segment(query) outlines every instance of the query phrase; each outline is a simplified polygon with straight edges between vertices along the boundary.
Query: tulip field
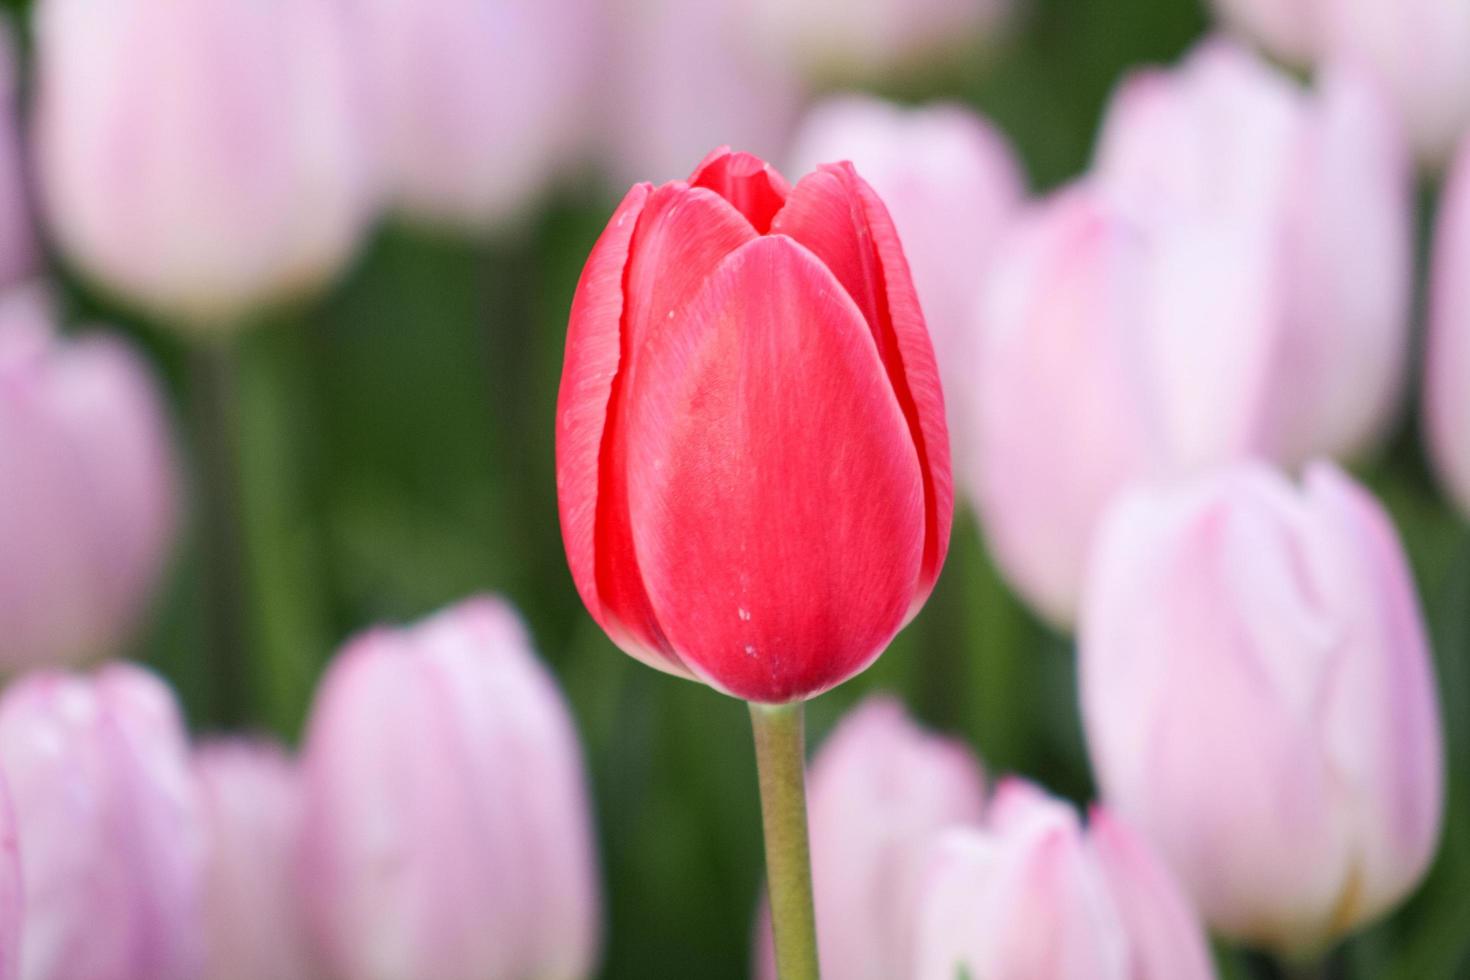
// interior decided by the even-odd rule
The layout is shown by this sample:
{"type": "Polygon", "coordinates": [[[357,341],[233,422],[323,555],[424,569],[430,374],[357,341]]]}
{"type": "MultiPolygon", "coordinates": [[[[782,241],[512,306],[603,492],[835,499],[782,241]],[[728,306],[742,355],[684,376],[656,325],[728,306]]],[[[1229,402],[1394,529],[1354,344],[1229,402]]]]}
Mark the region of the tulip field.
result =
{"type": "Polygon", "coordinates": [[[0,9],[0,980],[1470,980],[1470,0],[15,0],[0,9]]]}

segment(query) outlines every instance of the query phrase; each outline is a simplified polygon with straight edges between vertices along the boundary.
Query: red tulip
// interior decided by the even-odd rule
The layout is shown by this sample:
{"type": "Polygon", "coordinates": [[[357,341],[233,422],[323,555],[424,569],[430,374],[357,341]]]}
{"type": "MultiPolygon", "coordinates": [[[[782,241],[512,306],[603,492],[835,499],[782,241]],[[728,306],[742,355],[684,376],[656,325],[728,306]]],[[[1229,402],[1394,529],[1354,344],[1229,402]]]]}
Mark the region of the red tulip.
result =
{"type": "Polygon", "coordinates": [[[563,535],[574,580],[589,611],[617,644],[641,661],[751,701],[778,703],[812,697],[863,670],[923,603],[944,561],[952,514],[950,459],[942,396],[934,356],[900,242],[885,207],[850,164],[824,165],[791,188],[776,170],[755,156],[722,149],[711,154],[687,180],[631,189],[587,260],[572,308],[558,410],[557,469],[563,535]]]}

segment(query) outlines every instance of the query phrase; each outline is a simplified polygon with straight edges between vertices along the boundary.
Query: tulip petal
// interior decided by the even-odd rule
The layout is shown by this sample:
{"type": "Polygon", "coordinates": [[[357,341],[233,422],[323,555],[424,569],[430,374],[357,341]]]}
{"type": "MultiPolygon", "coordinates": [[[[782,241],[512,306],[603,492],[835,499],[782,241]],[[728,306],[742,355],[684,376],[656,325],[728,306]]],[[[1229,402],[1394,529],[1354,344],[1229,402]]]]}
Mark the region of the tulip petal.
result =
{"type": "Polygon", "coordinates": [[[689,185],[712,190],[732,205],[749,221],[755,232],[765,234],[770,230],[773,219],[785,204],[790,193],[789,184],[777,170],[760,158],[748,153],[732,153],[728,147],[721,147],[710,154],[696,168],[689,178],[689,185]]]}
{"type": "Polygon", "coordinates": [[[924,546],[923,487],[912,440],[868,329],[849,295],[810,251],[782,235],[752,240],[727,258],[686,313],[644,344],[627,398],[629,499],[637,556],[659,622],[692,671],[713,686],[742,698],[775,703],[815,695],[866,667],[900,627],[910,601],[924,546]]]}
{"type": "Polygon", "coordinates": [[[927,599],[942,566],[948,545],[953,507],[950,451],[942,391],[933,350],[902,246],[885,206],[849,163],[824,166],[801,180],[772,224],[772,232],[788,235],[809,248],[828,267],[858,305],[869,325],[917,452],[924,488],[926,530],[922,564],[909,615],[910,619],[927,599]]]}

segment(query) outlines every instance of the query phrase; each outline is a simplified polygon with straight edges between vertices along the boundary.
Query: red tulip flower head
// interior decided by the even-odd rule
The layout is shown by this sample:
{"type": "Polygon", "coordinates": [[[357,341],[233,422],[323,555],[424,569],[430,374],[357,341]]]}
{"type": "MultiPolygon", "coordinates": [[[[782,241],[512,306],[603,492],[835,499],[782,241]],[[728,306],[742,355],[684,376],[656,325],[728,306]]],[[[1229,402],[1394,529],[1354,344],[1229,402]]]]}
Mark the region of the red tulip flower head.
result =
{"type": "Polygon", "coordinates": [[[572,307],[556,424],[560,520],[573,578],[589,611],[619,646],[643,662],[754,702],[782,703],[814,696],[865,669],[928,597],[944,560],[952,516],[950,457],[943,402],[933,351],[900,242],[881,200],[848,163],[822,166],[792,188],[773,167],[753,156],[721,149],[710,155],[686,181],[632,187],[588,258],[572,307]]]}

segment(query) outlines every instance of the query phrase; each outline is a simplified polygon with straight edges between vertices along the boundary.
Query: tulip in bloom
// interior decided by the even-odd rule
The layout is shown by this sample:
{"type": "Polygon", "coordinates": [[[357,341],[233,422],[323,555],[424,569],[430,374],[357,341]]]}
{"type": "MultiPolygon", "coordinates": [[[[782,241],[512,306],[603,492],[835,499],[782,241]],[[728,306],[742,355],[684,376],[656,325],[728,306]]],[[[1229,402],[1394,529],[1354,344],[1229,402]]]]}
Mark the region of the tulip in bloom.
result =
{"type": "Polygon", "coordinates": [[[19,59],[13,34],[6,22],[0,20],[0,288],[17,283],[34,273],[39,262],[38,250],[32,223],[31,203],[21,140],[19,79],[19,59]]]}
{"type": "Polygon", "coordinates": [[[1119,500],[1099,534],[1080,631],[1081,696],[1090,752],[1106,801],[1157,845],[1212,926],[1228,935],[1288,953],[1307,953],[1390,910],[1416,884],[1430,862],[1438,840],[1443,796],[1442,745],[1432,666],[1412,580],[1393,526],[1376,501],[1328,462],[1310,465],[1300,489],[1259,463],[1178,485],[1140,488],[1119,500]]]}
{"type": "Polygon", "coordinates": [[[408,629],[374,629],[351,642],[328,670],[313,704],[304,753],[302,877],[312,923],[330,975],[345,980],[570,980],[588,976],[596,963],[599,909],[590,815],[579,748],[568,711],[551,677],[533,656],[525,631],[510,608],[498,600],[474,598],[408,629]]]}
{"type": "Polygon", "coordinates": [[[162,401],[151,372],[135,351],[119,339],[98,333],[66,342],[54,334],[47,298],[38,289],[19,289],[0,295],[0,501],[0,669],[9,672],[47,664],[73,663],[119,652],[144,608],[169,553],[176,513],[176,467],[162,401]]]}
{"type": "Polygon", "coordinates": [[[36,161],[45,216],[59,245],[87,276],[149,311],[195,329],[218,329],[245,316],[258,305],[310,289],[332,276],[353,250],[375,203],[375,180],[359,70],[340,6],[331,0],[42,0],[36,8],[36,161]]]}
{"type": "Polygon", "coordinates": [[[1470,137],[1466,141],[1442,197],[1434,248],[1430,308],[1430,326],[1425,368],[1424,415],[1428,447],[1444,485],[1465,513],[1470,514],[1470,399],[1466,395],[1470,388],[1470,137]]]}
{"type": "Polygon", "coordinates": [[[28,675],[10,686],[0,700],[0,764],[9,782],[19,835],[24,901],[21,977],[25,980],[196,980],[201,974],[200,895],[204,856],[199,806],[189,768],[185,731],[171,691],[151,673],[131,665],[115,663],[91,677],[47,672],[28,675]]]}
{"type": "Polygon", "coordinates": [[[1000,244],[981,307],[970,483],[1000,566],[1044,617],[1063,627],[1075,617],[1088,552],[1099,515],[1121,486],[1139,477],[1196,472],[1254,454],[1293,464],[1318,454],[1359,455],[1373,448],[1395,415],[1406,362],[1412,250],[1409,171],[1392,124],[1368,83],[1346,71],[1330,73],[1310,95],[1236,47],[1217,41],[1202,45],[1178,70],[1140,72],[1119,88],[1104,125],[1093,174],[1025,216],[1000,244]]]}
{"type": "Polygon", "coordinates": [[[383,122],[385,179],[394,202],[409,215],[427,221],[474,228],[518,216],[536,199],[589,121],[582,110],[589,94],[598,4],[584,0],[368,0],[357,4],[383,122]]]}
{"type": "MultiPolygon", "coordinates": [[[[810,817],[820,957],[824,975],[835,980],[885,980],[906,975],[913,956],[912,915],[923,853],[945,827],[979,822],[984,798],[983,774],[978,760],[963,744],[928,733],[909,719],[900,703],[888,697],[873,697],[862,703],[841,721],[812,761],[810,779],[810,817]]],[[[775,979],[768,910],[763,910],[758,934],[757,977],[775,979]]]]}
{"type": "Polygon", "coordinates": [[[1036,980],[1209,980],[1214,974],[1203,932],[1180,887],[1145,843],[1104,808],[1095,808],[1085,830],[1071,807],[1020,781],[1003,783],[989,807],[983,827],[950,830],[932,845],[922,880],[917,912],[918,947],[911,976],[916,980],[953,980],[958,976],[1036,980]]]}
{"type": "Polygon", "coordinates": [[[700,680],[745,700],[779,704],[814,696],[865,669],[928,596],[947,550],[953,503],[944,405],[930,342],[897,234],[882,202],[849,164],[826,165],[791,188],[773,168],[751,155],[718,150],[685,181],[633,187],[592,252],[573,301],[558,410],[557,465],[562,528],[573,578],[590,613],[623,649],[654,667],[700,680]]]}
{"type": "Polygon", "coordinates": [[[194,770],[199,786],[207,845],[204,897],[205,968],[202,976],[208,980],[305,980],[315,975],[308,952],[295,876],[300,818],[300,782],[296,764],[275,744],[221,739],[201,746],[194,754],[194,770]]]}
{"type": "Polygon", "coordinates": [[[960,432],[966,424],[959,402],[972,399],[975,380],[975,307],[986,268],[999,235],[1021,205],[1026,183],[1018,159],[1003,134],[984,119],[961,105],[939,104],[909,110],[871,97],[850,95],[833,98],[809,111],[793,142],[793,172],[806,173],[827,160],[850,160],[885,202],[902,239],[940,364],[952,432],[960,432]]]}

